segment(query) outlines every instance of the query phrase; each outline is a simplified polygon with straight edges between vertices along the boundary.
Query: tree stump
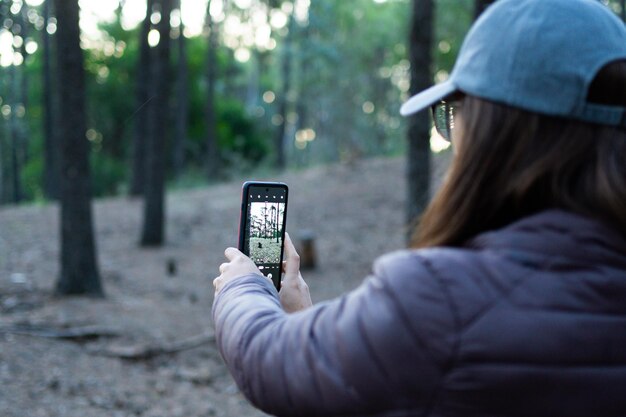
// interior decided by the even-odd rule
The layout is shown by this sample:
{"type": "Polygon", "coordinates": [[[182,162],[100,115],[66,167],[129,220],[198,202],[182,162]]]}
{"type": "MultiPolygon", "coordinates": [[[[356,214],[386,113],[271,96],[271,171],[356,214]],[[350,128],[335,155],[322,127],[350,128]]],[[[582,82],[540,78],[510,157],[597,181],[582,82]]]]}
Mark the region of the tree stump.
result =
{"type": "Polygon", "coordinates": [[[315,234],[310,231],[307,230],[300,232],[299,236],[300,244],[299,252],[300,258],[300,266],[301,270],[308,270],[315,269],[317,264],[317,255],[315,245],[315,234]]]}
{"type": "Polygon", "coordinates": [[[172,258],[168,258],[166,263],[167,275],[172,277],[177,275],[177,263],[176,259],[172,258]]]}

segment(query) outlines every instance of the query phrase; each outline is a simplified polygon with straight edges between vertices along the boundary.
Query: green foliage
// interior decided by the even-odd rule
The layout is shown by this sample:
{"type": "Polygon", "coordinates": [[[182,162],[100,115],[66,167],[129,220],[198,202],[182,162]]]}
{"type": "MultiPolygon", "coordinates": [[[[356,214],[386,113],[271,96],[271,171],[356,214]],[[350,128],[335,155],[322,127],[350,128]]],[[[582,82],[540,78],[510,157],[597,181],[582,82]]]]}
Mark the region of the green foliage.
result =
{"type": "MultiPolygon", "coordinates": [[[[92,159],[94,188],[95,196],[116,193],[126,188],[125,181],[129,176],[127,171],[133,137],[134,115],[143,110],[135,100],[134,82],[139,51],[138,30],[124,31],[118,21],[102,27],[106,34],[101,48],[87,50],[86,67],[88,78],[90,116],[89,125],[98,139],[97,153],[92,159]]],[[[252,167],[261,160],[267,149],[253,122],[246,114],[241,101],[225,96],[223,86],[219,86],[216,107],[218,123],[219,145],[226,169],[232,161],[244,161],[252,167]]],[[[207,88],[205,80],[205,71],[207,51],[206,38],[196,37],[186,40],[188,49],[189,103],[188,133],[185,145],[187,163],[185,170],[202,168],[206,147],[205,109],[207,88]]],[[[236,67],[232,54],[226,47],[218,50],[218,73],[222,74],[236,67]]],[[[174,115],[176,108],[162,109],[162,116],[170,119],[170,126],[174,125],[174,115]]],[[[173,61],[171,69],[172,81],[172,98],[176,97],[175,66],[173,61]]],[[[176,42],[172,41],[173,60],[177,57],[176,42]]],[[[174,106],[176,102],[173,98],[170,105],[174,106]]]]}
{"type": "Polygon", "coordinates": [[[85,58],[85,64],[87,79],[88,103],[88,129],[92,129],[102,136],[102,152],[116,158],[123,159],[127,153],[132,136],[133,120],[132,116],[137,106],[134,93],[134,75],[138,52],[138,47],[136,39],[138,35],[134,32],[128,32],[111,30],[103,44],[104,50],[91,49],[86,51],[85,58]],[[112,38],[112,33],[120,37],[112,38]]]}
{"type": "MultiPolygon", "coordinates": [[[[404,121],[398,114],[399,105],[406,99],[408,86],[407,34],[412,0],[391,0],[381,3],[370,0],[313,0],[310,5],[307,22],[298,20],[291,34],[292,79],[288,102],[289,112],[298,114],[288,124],[288,160],[292,166],[338,160],[349,160],[369,155],[396,154],[404,149],[405,138],[404,121]],[[293,134],[299,129],[311,129],[316,135],[301,149],[296,149],[293,134]]],[[[233,50],[222,44],[217,52],[216,108],[221,161],[226,174],[239,175],[252,169],[269,169],[275,153],[276,117],[284,83],[281,66],[286,53],[287,29],[283,28],[272,33],[278,47],[272,50],[251,50],[252,59],[244,64],[235,60],[233,50]],[[261,97],[266,90],[276,94],[276,101],[264,102],[261,97]]],[[[88,132],[93,151],[91,157],[94,194],[101,195],[120,193],[127,188],[130,154],[134,131],[135,116],[140,109],[135,97],[136,68],[139,54],[139,28],[124,31],[118,19],[100,26],[104,37],[84,51],[87,80],[88,132]]],[[[205,35],[187,39],[189,99],[188,130],[185,140],[186,163],[176,186],[193,185],[202,180],[207,141],[205,120],[207,39],[205,35]]],[[[26,115],[22,123],[29,140],[29,159],[22,169],[23,187],[28,198],[40,198],[42,194],[43,156],[42,55],[41,32],[33,29],[29,36],[40,44],[37,52],[26,59],[22,68],[28,81],[29,94],[26,115]]],[[[440,79],[450,70],[473,15],[473,0],[434,0],[436,12],[433,73],[440,79]]],[[[176,106],[176,76],[177,40],[172,39],[172,106],[176,106]]],[[[236,13],[242,21],[250,18],[250,12],[233,6],[228,13],[236,13]]],[[[175,108],[161,110],[173,128],[175,108]]],[[[279,9],[283,1],[264,1],[270,8],[279,9]]]]}
{"type": "Polygon", "coordinates": [[[308,144],[305,151],[313,159],[350,159],[362,156],[393,152],[403,146],[404,135],[398,109],[407,88],[406,40],[410,7],[408,2],[393,1],[379,4],[369,0],[349,1],[319,0],[311,3],[309,14],[309,27],[301,29],[301,38],[299,51],[300,71],[298,75],[301,96],[307,97],[305,126],[312,126],[317,133],[317,138],[308,144]]]}
{"type": "MultiPolygon", "coordinates": [[[[245,162],[246,167],[252,167],[261,162],[268,151],[268,147],[260,128],[246,112],[241,99],[233,98],[232,92],[228,90],[228,83],[235,84],[240,81],[246,82],[246,79],[236,80],[237,76],[243,73],[241,65],[234,60],[232,53],[228,48],[222,47],[217,52],[218,67],[217,71],[220,75],[216,89],[216,97],[217,130],[219,139],[218,143],[224,170],[231,168],[233,164],[245,162]]],[[[206,40],[201,37],[187,39],[189,55],[188,61],[190,90],[189,95],[190,110],[189,119],[188,142],[187,146],[190,158],[189,165],[198,168],[203,167],[203,158],[206,152],[207,128],[205,118],[205,111],[207,91],[207,85],[204,76],[207,52],[206,40]]]]}
{"type": "Polygon", "coordinates": [[[125,161],[107,154],[98,149],[98,145],[93,145],[90,157],[92,184],[92,193],[99,196],[117,194],[121,193],[125,189],[126,166],[125,161]]]}
{"type": "Polygon", "coordinates": [[[28,160],[23,162],[21,171],[22,189],[26,200],[38,200],[43,199],[43,128],[42,124],[43,116],[43,107],[41,99],[42,85],[42,54],[40,48],[36,53],[27,57],[19,70],[23,71],[23,75],[28,81],[28,95],[25,116],[21,121],[27,143],[28,160]]]}
{"type": "Polygon", "coordinates": [[[30,200],[42,200],[44,196],[43,189],[43,158],[30,158],[21,171],[21,178],[23,187],[25,194],[25,199],[30,200]]]}
{"type": "Polygon", "coordinates": [[[260,162],[268,152],[268,145],[261,135],[257,133],[255,126],[251,120],[245,114],[243,106],[239,101],[223,99],[218,104],[218,127],[219,145],[225,162],[236,160],[235,156],[254,163],[260,162]]]}
{"type": "MultiPolygon", "coordinates": [[[[435,0],[435,41],[433,46],[434,50],[435,69],[434,73],[436,74],[442,71],[449,73],[452,69],[465,35],[473,20],[474,10],[474,0],[435,0]]],[[[444,76],[441,72],[439,77],[444,76]]]]}

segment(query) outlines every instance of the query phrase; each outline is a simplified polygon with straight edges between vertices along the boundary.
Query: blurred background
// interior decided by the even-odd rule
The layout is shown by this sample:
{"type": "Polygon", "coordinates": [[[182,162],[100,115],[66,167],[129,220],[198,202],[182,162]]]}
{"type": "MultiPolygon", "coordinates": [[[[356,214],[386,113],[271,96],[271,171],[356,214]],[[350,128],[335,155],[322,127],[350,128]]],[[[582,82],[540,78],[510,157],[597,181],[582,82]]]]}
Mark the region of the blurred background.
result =
{"type": "MultiPolygon", "coordinates": [[[[169,186],[177,188],[209,183],[268,169],[293,168],[386,155],[400,155],[405,149],[405,123],[398,114],[399,105],[407,96],[410,84],[407,33],[411,9],[408,1],[358,0],[345,1],[215,0],[173,0],[165,17],[160,1],[81,0],[80,5],[80,42],[83,52],[86,83],[86,137],[89,142],[93,196],[140,194],[139,165],[133,159],[142,157],[141,145],[155,119],[167,119],[168,132],[163,169],[169,186]],[[151,113],[148,105],[162,86],[150,81],[150,71],[156,64],[167,66],[167,105],[151,113]],[[158,26],[166,18],[168,37],[161,39],[158,26]],[[168,55],[154,53],[161,44],[167,45],[168,55]]],[[[58,90],[75,88],[72,79],[59,82],[56,59],[58,21],[53,2],[38,0],[19,1],[3,0],[0,6],[0,74],[2,203],[17,203],[55,198],[56,183],[54,146],[59,130],[59,111],[66,105],[58,100],[58,90]]],[[[473,1],[442,1],[435,46],[435,77],[445,78],[474,12],[473,1]]]]}
{"type": "MultiPolygon", "coordinates": [[[[448,77],[463,37],[490,0],[0,0],[0,388],[0,416],[261,416],[239,394],[215,349],[211,322],[212,284],[225,247],[236,244],[241,182],[250,178],[285,181],[291,186],[287,226],[299,249],[310,255],[310,269],[304,272],[315,302],[336,297],[357,286],[368,275],[373,260],[384,253],[405,247],[412,225],[441,180],[451,157],[450,144],[435,134],[427,112],[405,119],[399,116],[399,107],[410,95],[448,77]]],[[[624,20],[625,0],[604,0],[605,4],[624,20]]]]}
{"type": "MultiPolygon", "coordinates": [[[[407,98],[411,80],[407,40],[412,7],[409,0],[292,0],[169,0],[165,15],[160,0],[80,0],[80,43],[83,53],[86,84],[86,123],[94,197],[141,193],[140,172],[141,146],[157,118],[167,120],[164,166],[168,187],[183,188],[274,169],[295,168],[380,156],[402,155],[406,148],[406,123],[398,114],[399,105],[407,98]],[[167,90],[167,103],[152,113],[147,106],[164,85],[167,90]],[[156,64],[166,67],[167,81],[159,86],[150,80],[150,71],[156,64]],[[166,19],[168,36],[162,40],[157,25],[166,19]],[[170,51],[166,54],[153,53],[161,44],[170,51]]],[[[71,79],[60,82],[56,65],[57,31],[59,23],[51,0],[1,0],[0,5],[0,203],[7,204],[54,199],[59,186],[55,167],[61,107],[58,90],[75,88],[71,79]]],[[[447,78],[461,41],[475,14],[475,0],[436,0],[430,72],[436,82],[447,78]]],[[[430,147],[436,152],[447,146],[436,138],[430,147]]],[[[617,13],[623,13],[620,0],[609,2],[617,13]]]]}

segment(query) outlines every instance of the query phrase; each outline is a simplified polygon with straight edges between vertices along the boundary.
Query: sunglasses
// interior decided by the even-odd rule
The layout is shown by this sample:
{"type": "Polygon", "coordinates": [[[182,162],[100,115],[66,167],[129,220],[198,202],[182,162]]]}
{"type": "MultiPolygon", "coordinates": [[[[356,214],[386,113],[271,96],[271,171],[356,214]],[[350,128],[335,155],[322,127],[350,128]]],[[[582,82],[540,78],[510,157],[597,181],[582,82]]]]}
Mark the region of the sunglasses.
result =
{"type": "Polygon", "coordinates": [[[455,120],[458,116],[458,113],[462,106],[463,95],[459,94],[454,95],[441,101],[432,106],[431,109],[435,127],[439,135],[444,139],[448,141],[452,141],[452,131],[454,130],[455,120]]]}

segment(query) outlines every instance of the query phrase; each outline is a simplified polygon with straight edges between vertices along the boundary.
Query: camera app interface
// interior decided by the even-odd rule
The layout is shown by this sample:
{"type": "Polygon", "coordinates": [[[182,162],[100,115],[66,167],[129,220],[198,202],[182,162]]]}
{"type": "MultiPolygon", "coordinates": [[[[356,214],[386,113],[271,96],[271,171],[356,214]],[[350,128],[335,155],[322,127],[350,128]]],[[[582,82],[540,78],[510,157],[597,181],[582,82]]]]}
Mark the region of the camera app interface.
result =
{"type": "Polygon", "coordinates": [[[246,238],[245,245],[250,257],[264,274],[275,282],[279,275],[281,263],[282,240],[284,224],[286,201],[286,192],[285,188],[250,187],[248,198],[248,215],[246,229],[246,238]]]}

